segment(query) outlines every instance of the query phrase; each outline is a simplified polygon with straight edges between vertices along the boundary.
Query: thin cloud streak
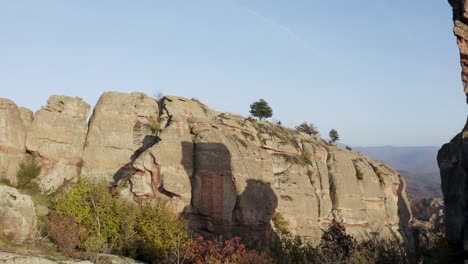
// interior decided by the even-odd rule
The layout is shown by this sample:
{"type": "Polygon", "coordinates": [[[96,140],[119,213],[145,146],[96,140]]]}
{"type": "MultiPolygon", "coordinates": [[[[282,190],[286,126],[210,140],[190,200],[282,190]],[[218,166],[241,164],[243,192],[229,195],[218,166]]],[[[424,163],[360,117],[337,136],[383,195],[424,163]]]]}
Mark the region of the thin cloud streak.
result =
{"type": "Polygon", "coordinates": [[[262,14],[251,9],[246,7],[240,7],[250,14],[264,23],[279,31],[281,31],[285,33],[292,39],[300,43],[304,46],[309,49],[317,55],[319,56],[320,52],[319,50],[315,48],[310,46],[306,41],[293,31],[291,28],[281,24],[267,17],[262,14]]]}

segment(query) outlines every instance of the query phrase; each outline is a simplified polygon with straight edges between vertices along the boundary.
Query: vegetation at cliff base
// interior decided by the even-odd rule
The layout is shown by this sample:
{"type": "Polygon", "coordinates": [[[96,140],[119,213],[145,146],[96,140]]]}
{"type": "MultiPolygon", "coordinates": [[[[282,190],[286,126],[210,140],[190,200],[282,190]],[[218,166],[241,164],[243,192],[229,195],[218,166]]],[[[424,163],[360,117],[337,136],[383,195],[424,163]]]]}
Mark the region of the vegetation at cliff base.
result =
{"type": "Polygon", "coordinates": [[[240,243],[240,238],[225,241],[218,239],[213,240],[195,239],[186,222],[170,210],[163,202],[156,200],[142,204],[125,201],[117,197],[116,193],[111,191],[106,183],[91,183],[83,178],[65,193],[57,196],[54,209],[49,215],[47,227],[47,234],[61,252],[70,256],[86,258],[94,262],[98,260],[100,253],[110,253],[125,256],[150,263],[273,263],[267,254],[248,250],[244,244],[240,243]]]}
{"type": "Polygon", "coordinates": [[[19,189],[23,189],[30,188],[37,189],[36,183],[32,181],[39,176],[41,172],[41,166],[35,162],[35,160],[31,157],[27,157],[29,158],[26,158],[20,163],[18,172],[17,173],[17,177],[18,181],[17,186],[19,189]]]}
{"type": "Polygon", "coordinates": [[[356,263],[369,264],[380,263],[384,264],[403,263],[409,263],[402,244],[395,240],[388,240],[380,238],[377,233],[370,233],[366,239],[359,241],[347,233],[343,224],[333,220],[328,229],[324,231],[319,244],[316,245],[301,237],[297,236],[282,236],[281,240],[282,246],[282,251],[284,255],[281,259],[281,263],[309,264],[310,263],[356,263]]]}

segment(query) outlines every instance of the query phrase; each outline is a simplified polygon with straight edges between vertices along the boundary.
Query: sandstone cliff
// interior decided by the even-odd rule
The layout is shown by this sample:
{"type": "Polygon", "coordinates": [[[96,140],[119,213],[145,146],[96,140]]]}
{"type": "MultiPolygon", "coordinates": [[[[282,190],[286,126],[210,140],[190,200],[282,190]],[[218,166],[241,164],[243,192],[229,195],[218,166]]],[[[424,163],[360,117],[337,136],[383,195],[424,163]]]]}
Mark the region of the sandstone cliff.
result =
{"type": "Polygon", "coordinates": [[[320,139],[268,122],[260,122],[232,114],[218,112],[195,100],[169,96],[159,101],[140,93],[127,94],[111,92],[101,95],[88,125],[86,124],[90,106],[78,98],[52,95],[47,105],[37,112],[33,119],[31,111],[21,110],[10,100],[0,100],[0,154],[12,162],[0,164],[0,177],[15,182],[15,171],[24,156],[32,156],[43,168],[38,183],[44,193],[53,192],[63,184],[84,177],[94,180],[103,180],[120,187],[124,195],[135,200],[158,198],[165,200],[188,219],[192,227],[204,235],[242,234],[248,238],[271,237],[275,234],[270,221],[275,212],[279,212],[286,218],[291,233],[305,236],[317,241],[332,219],[343,221],[349,233],[359,236],[369,232],[378,232],[388,238],[406,240],[407,226],[412,217],[406,197],[404,179],[391,167],[354,152],[343,150],[320,139]]]}
{"type": "MultiPolygon", "coordinates": [[[[468,211],[466,199],[468,198],[467,182],[468,164],[468,121],[463,130],[451,140],[451,142],[444,145],[439,151],[437,159],[439,165],[442,183],[442,188],[445,204],[445,221],[447,240],[450,245],[456,250],[463,250],[468,251],[468,217],[465,213],[468,211]]],[[[457,38],[457,43],[460,50],[460,55],[462,70],[462,81],[465,88],[465,93],[468,97],[468,60],[468,3],[464,0],[448,0],[453,7],[454,33],[457,38]]]]}

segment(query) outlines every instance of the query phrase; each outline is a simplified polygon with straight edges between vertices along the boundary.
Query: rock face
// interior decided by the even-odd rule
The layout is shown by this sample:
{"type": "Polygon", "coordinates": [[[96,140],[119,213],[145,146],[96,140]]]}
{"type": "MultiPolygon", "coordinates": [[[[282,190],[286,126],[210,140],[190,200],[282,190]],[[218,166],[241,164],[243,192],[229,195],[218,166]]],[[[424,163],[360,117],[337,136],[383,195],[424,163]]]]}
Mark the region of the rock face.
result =
{"type": "Polygon", "coordinates": [[[100,97],[90,121],[83,157],[83,164],[82,175],[91,179],[105,180],[112,182],[119,177],[118,171],[123,168],[134,159],[138,151],[145,146],[153,144],[156,138],[151,131],[151,123],[157,118],[159,111],[158,105],[156,100],[141,93],[136,93],[128,94],[113,92],[106,92],[100,97]]]}
{"type": "Polygon", "coordinates": [[[26,131],[25,123],[22,118],[24,111],[20,111],[15,103],[7,99],[0,99],[0,179],[7,179],[13,184],[17,182],[16,175],[20,163],[24,157],[25,151],[26,131]]]}
{"type": "Polygon", "coordinates": [[[404,189],[405,183],[401,176],[394,170],[365,156],[330,145],[320,139],[270,123],[253,121],[237,115],[217,112],[196,101],[175,97],[166,97],[162,103],[160,121],[164,128],[155,144],[140,154],[135,160],[125,179],[130,179],[132,193],[139,198],[158,197],[165,198],[177,205],[175,209],[185,214],[194,228],[204,235],[235,234],[254,237],[272,234],[271,221],[274,212],[281,212],[288,222],[291,233],[318,240],[332,219],[340,219],[347,227],[348,232],[358,235],[377,230],[386,238],[406,238],[405,228],[411,216],[404,189]]]}
{"type": "Polygon", "coordinates": [[[52,96],[48,101],[46,106],[38,111],[32,123],[26,142],[26,148],[35,158],[42,168],[41,174],[38,179],[39,186],[45,192],[53,192],[65,182],[75,179],[79,176],[82,160],[82,156],[87,130],[87,119],[90,109],[90,105],[81,100],[83,99],[64,96],[52,96]]]}
{"type": "Polygon", "coordinates": [[[468,2],[465,0],[448,0],[453,9],[454,33],[457,38],[457,43],[460,51],[460,55],[462,71],[462,81],[465,88],[465,92],[468,98],[468,88],[466,85],[468,81],[468,11],[468,2]]]}
{"type": "Polygon", "coordinates": [[[16,189],[2,185],[0,185],[0,236],[16,242],[21,242],[34,239],[36,234],[36,216],[34,203],[29,196],[19,193],[16,189]]]}
{"type": "Polygon", "coordinates": [[[290,232],[317,241],[334,218],[345,224],[349,233],[359,236],[376,231],[386,238],[407,240],[407,226],[412,217],[406,197],[404,180],[394,169],[360,154],[341,149],[322,140],[269,122],[260,122],[233,114],[217,112],[196,100],[167,96],[160,102],[141,93],[128,94],[109,92],[101,95],[88,125],[86,121],[90,108],[82,99],[53,95],[48,102],[33,118],[32,113],[24,109],[19,110],[11,101],[3,100],[0,106],[0,140],[0,155],[18,155],[31,154],[42,167],[38,182],[44,192],[53,192],[65,182],[75,180],[78,176],[96,180],[104,180],[122,187],[123,192],[136,201],[157,198],[167,201],[175,211],[187,218],[191,226],[203,235],[240,235],[247,240],[257,240],[257,246],[268,246],[276,234],[272,218],[275,213],[281,213],[288,223],[290,232]]]}
{"type": "MultiPolygon", "coordinates": [[[[446,235],[448,243],[457,251],[468,250],[468,216],[466,213],[468,210],[467,204],[468,194],[467,184],[468,162],[468,121],[463,130],[440,149],[437,158],[440,170],[445,207],[445,215],[446,235]]],[[[462,79],[465,89],[465,93],[468,97],[468,86],[466,85],[468,81],[468,3],[464,0],[448,0],[453,8],[454,33],[457,38],[457,43],[460,50],[460,55],[462,70],[462,79]]]]}

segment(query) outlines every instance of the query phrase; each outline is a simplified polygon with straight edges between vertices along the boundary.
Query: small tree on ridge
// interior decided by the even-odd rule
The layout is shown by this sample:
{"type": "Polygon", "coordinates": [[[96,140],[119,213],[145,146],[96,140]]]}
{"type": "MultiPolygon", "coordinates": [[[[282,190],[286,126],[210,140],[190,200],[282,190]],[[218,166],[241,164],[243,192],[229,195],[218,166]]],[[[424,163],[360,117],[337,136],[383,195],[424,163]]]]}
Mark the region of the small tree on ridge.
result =
{"type": "Polygon", "coordinates": [[[258,120],[263,120],[264,118],[268,118],[272,116],[273,112],[271,108],[268,104],[264,99],[260,99],[260,100],[255,102],[250,105],[250,114],[255,117],[257,117],[260,119],[258,120]]]}
{"type": "Polygon", "coordinates": [[[333,129],[329,132],[329,136],[331,140],[331,143],[333,143],[339,140],[339,135],[337,131],[338,130],[333,129]]]}

